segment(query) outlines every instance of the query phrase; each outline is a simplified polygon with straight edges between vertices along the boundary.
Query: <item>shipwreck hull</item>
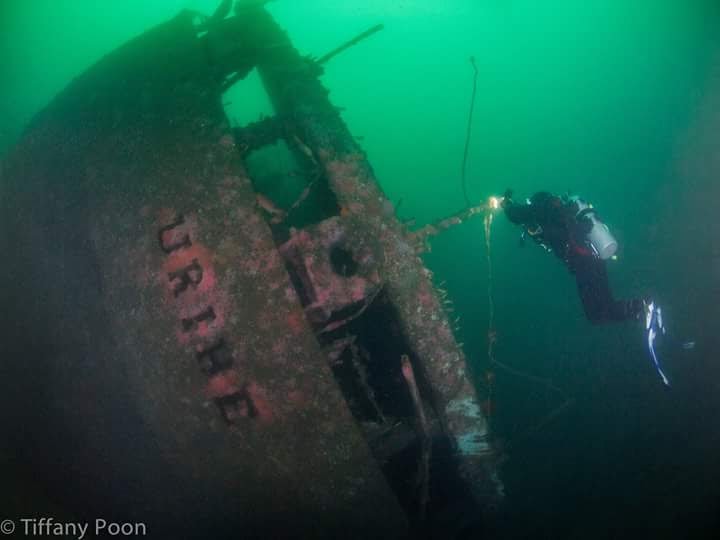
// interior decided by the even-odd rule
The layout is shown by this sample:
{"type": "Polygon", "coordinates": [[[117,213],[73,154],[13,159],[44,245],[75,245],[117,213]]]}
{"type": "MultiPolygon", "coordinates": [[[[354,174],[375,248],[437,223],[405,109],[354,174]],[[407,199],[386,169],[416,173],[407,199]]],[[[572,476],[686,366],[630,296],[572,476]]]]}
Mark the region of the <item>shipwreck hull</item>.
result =
{"type": "Polygon", "coordinates": [[[429,272],[383,194],[364,155],[329,102],[315,63],[300,56],[264,9],[203,28],[197,14],[185,12],[118,49],[71,83],[32,123],[19,145],[3,160],[1,190],[2,324],[4,411],[10,435],[3,451],[17,465],[16,474],[68,515],[142,521],[151,529],[193,531],[202,536],[401,537],[425,522],[451,536],[454,525],[443,522],[446,508],[462,506],[479,515],[501,499],[486,422],[429,272]],[[315,221],[299,228],[287,225],[283,212],[261,203],[245,162],[251,152],[281,139],[312,174],[307,186],[327,193],[315,221]],[[231,128],[222,106],[222,92],[257,67],[278,115],[243,128],[231,128]],[[429,424],[422,431],[401,366],[402,355],[410,359],[429,424]],[[429,476],[416,472],[428,436],[432,442],[429,476]],[[424,497],[415,485],[418,476],[430,488],[424,497]]]}

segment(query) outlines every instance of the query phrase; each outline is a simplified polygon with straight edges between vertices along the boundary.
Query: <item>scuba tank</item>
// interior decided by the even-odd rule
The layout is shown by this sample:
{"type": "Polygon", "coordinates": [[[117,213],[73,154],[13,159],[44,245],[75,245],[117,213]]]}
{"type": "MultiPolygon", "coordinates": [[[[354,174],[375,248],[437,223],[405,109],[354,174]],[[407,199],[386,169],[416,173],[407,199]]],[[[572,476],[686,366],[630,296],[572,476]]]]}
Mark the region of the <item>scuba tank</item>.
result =
{"type": "Polygon", "coordinates": [[[586,235],[586,239],[596,256],[604,260],[611,258],[616,252],[618,247],[618,243],[608,228],[597,216],[593,207],[578,197],[572,197],[570,200],[576,203],[578,210],[575,217],[579,223],[586,219],[590,223],[591,227],[586,235]]]}

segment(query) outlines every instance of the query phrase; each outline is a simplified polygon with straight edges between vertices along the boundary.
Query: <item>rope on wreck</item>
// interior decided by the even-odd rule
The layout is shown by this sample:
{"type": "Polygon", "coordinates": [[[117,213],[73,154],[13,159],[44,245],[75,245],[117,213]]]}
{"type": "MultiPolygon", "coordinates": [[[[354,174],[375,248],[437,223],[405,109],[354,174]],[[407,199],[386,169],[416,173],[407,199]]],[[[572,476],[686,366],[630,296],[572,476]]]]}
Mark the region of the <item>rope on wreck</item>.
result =
{"type": "MultiPolygon", "coordinates": [[[[509,374],[534,382],[565,396],[564,392],[548,380],[513,368],[496,359],[494,352],[494,348],[497,340],[497,333],[494,320],[495,312],[494,303],[493,270],[491,246],[491,230],[494,214],[491,212],[487,212],[484,220],[485,232],[486,254],[488,273],[488,285],[487,289],[488,299],[488,329],[487,338],[488,342],[487,355],[489,364],[499,367],[509,374]]],[[[488,385],[490,393],[492,390],[492,386],[488,385]]]]}
{"type": "MultiPolygon", "coordinates": [[[[488,296],[488,320],[487,343],[487,354],[489,365],[499,365],[495,358],[494,351],[497,336],[494,319],[495,312],[494,305],[492,264],[491,247],[491,228],[494,214],[491,212],[487,212],[484,219],[484,225],[488,274],[487,292],[488,296]]],[[[493,401],[494,377],[489,370],[486,377],[486,383],[488,395],[486,397],[488,405],[485,412],[489,433],[493,411],[492,405],[493,401]]]]}
{"type": "Polygon", "coordinates": [[[494,320],[495,309],[494,308],[493,281],[491,247],[491,227],[494,215],[491,211],[485,215],[484,221],[484,225],[486,245],[486,254],[488,273],[488,337],[488,358],[491,363],[495,363],[494,351],[494,347],[496,340],[496,336],[494,320]]]}
{"type": "Polygon", "coordinates": [[[465,201],[467,207],[471,206],[470,200],[467,193],[466,180],[466,166],[471,135],[472,121],[474,110],[475,101],[477,86],[477,80],[478,72],[474,56],[470,56],[470,62],[474,72],[473,79],[473,83],[470,107],[467,122],[466,134],[464,150],[461,171],[461,176],[462,188],[465,201]]]}
{"type": "MultiPolygon", "coordinates": [[[[422,227],[408,234],[407,238],[413,242],[418,253],[429,251],[428,239],[454,226],[461,224],[470,217],[480,214],[484,214],[486,256],[488,269],[488,331],[487,335],[488,343],[487,354],[489,366],[498,368],[511,375],[541,386],[555,393],[563,398],[563,402],[547,414],[538,422],[515,438],[515,441],[526,438],[551,422],[574,403],[574,399],[570,397],[550,380],[523,371],[506,364],[495,357],[495,346],[497,342],[497,331],[495,327],[495,310],[494,299],[493,266],[491,247],[491,230],[494,213],[498,206],[498,200],[491,197],[488,203],[472,207],[422,227]]],[[[488,371],[485,383],[485,387],[488,393],[487,401],[492,404],[494,379],[492,372],[488,371]]],[[[491,421],[492,407],[488,407],[486,414],[487,421],[491,421]]]]}
{"type": "MultiPolygon", "coordinates": [[[[548,413],[538,422],[519,435],[513,438],[512,443],[516,443],[533,435],[551,422],[574,403],[575,399],[567,397],[566,393],[547,379],[530,374],[509,366],[496,359],[494,349],[497,339],[497,335],[494,318],[495,314],[494,301],[491,244],[491,229],[494,213],[488,210],[484,218],[486,249],[486,255],[488,271],[488,332],[487,337],[488,341],[487,354],[489,364],[500,368],[504,371],[517,377],[525,379],[549,389],[563,397],[563,402],[548,413]]],[[[488,377],[486,382],[488,394],[488,402],[492,400],[493,383],[494,378],[488,377]]],[[[491,421],[492,408],[488,407],[486,414],[487,422],[491,421]]],[[[510,447],[510,441],[506,446],[510,447]]]]}

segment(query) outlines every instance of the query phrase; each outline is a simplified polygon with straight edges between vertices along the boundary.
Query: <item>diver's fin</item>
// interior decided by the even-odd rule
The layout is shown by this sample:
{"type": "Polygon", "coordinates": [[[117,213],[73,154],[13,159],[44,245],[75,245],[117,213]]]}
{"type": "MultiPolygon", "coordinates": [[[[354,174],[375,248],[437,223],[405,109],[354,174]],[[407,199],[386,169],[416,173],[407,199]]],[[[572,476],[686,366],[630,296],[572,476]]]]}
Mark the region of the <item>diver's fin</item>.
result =
{"type": "Polygon", "coordinates": [[[648,348],[655,367],[663,382],[666,386],[670,386],[669,381],[662,369],[655,350],[655,341],[658,335],[667,333],[663,321],[661,307],[651,300],[644,303],[646,319],[645,324],[648,348]]]}

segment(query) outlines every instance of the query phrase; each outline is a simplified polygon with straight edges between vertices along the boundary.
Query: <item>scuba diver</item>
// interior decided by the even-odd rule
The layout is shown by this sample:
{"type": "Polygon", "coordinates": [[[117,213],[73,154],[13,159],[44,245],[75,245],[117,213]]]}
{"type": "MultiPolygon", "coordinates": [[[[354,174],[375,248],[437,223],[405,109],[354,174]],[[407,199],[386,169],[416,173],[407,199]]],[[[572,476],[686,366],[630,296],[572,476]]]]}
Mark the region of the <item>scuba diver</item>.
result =
{"type": "Polygon", "coordinates": [[[605,260],[614,257],[618,244],[605,224],[600,221],[593,207],[581,199],[567,196],[559,197],[547,192],[538,192],[523,203],[515,203],[512,190],[506,190],[501,205],[510,221],[524,228],[523,238],[528,235],[539,244],[562,260],[575,277],[579,294],[587,320],[594,324],[632,320],[643,320],[647,334],[648,347],[657,370],[665,384],[669,385],[655,354],[654,341],[659,333],[665,333],[661,308],[651,299],[636,298],[624,300],[615,299],[610,288],[605,260]]]}
{"type": "Polygon", "coordinates": [[[507,190],[502,201],[502,207],[510,221],[524,228],[523,237],[528,236],[561,259],[575,276],[586,319],[595,324],[639,318],[644,314],[644,301],[638,298],[627,300],[614,300],[609,284],[605,260],[611,258],[617,250],[617,243],[605,225],[598,220],[592,207],[577,198],[559,197],[546,192],[539,192],[523,203],[516,203],[512,198],[512,190],[507,190]]]}

